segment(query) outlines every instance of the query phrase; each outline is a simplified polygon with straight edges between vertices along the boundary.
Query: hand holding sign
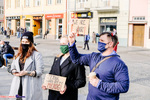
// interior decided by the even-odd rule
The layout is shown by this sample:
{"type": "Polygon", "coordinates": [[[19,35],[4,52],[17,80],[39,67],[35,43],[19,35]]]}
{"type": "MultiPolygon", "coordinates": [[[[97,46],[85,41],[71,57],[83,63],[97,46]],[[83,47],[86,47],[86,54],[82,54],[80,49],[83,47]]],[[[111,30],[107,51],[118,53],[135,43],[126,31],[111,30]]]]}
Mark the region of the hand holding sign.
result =
{"type": "Polygon", "coordinates": [[[64,85],[65,87],[66,77],[59,76],[50,74],[46,74],[45,78],[44,83],[42,86],[42,87],[44,90],[47,89],[58,91],[62,91],[65,92],[64,85]]]}

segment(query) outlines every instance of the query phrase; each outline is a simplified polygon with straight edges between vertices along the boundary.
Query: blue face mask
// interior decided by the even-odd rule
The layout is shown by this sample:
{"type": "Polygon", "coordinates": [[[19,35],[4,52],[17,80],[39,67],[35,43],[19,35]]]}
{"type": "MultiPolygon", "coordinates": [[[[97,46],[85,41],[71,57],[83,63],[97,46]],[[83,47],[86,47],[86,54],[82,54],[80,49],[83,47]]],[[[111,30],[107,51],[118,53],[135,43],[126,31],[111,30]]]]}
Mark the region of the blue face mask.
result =
{"type": "Polygon", "coordinates": [[[102,53],[106,50],[108,50],[104,47],[106,46],[106,43],[100,42],[98,42],[98,50],[102,53]]]}

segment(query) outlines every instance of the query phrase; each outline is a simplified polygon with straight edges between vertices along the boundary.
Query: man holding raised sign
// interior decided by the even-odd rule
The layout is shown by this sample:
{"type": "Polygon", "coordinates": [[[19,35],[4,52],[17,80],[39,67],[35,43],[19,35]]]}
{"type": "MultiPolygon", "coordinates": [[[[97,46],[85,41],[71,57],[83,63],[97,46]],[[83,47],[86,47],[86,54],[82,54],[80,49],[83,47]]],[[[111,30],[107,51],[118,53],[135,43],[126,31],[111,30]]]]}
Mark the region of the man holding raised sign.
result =
{"type": "Polygon", "coordinates": [[[86,83],[85,76],[85,70],[84,66],[75,64],[73,64],[70,58],[68,43],[68,38],[64,36],[65,37],[61,37],[60,42],[60,49],[62,53],[62,54],[57,57],[55,57],[51,70],[48,76],[48,73],[45,78],[44,83],[42,86],[43,89],[49,89],[49,93],[48,100],[77,100],[78,98],[78,88],[84,87],[86,83]],[[65,82],[63,89],[62,88],[62,87],[64,83],[65,82]],[[65,81],[66,80],[66,83],[65,81]]]}

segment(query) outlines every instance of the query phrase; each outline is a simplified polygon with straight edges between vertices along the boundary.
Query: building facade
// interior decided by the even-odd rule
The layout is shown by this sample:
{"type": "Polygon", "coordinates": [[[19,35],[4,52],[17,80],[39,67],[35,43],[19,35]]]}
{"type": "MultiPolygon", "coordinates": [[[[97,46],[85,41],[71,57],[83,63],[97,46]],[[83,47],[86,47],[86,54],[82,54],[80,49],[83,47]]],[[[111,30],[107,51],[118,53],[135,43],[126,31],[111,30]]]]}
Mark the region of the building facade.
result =
{"type": "Polygon", "coordinates": [[[3,0],[0,0],[0,31],[1,33],[1,28],[4,27],[4,4],[3,0]]]}
{"type": "Polygon", "coordinates": [[[129,12],[130,10],[129,19],[129,46],[136,46],[141,47],[150,48],[150,20],[149,16],[150,18],[150,12],[149,14],[150,8],[150,0],[130,0],[130,8],[129,12]],[[136,5],[135,3],[136,1],[136,5]]]}
{"type": "MultiPolygon", "coordinates": [[[[91,12],[92,13],[92,17],[89,18],[90,22],[89,23],[89,33],[92,38],[92,35],[93,31],[94,32],[99,34],[106,31],[108,32],[112,32],[114,28],[115,29],[117,30],[117,34],[119,39],[119,45],[122,46],[128,46],[128,25],[129,7],[129,0],[94,0],[94,3],[93,0],[76,0],[76,5],[73,4],[75,3],[69,3],[72,4],[69,9],[71,10],[69,11],[75,12],[77,14],[79,13],[84,14],[82,17],[83,18],[85,18],[85,16],[84,12],[85,13],[91,12]]],[[[80,40],[78,41],[83,41],[83,36],[80,36],[76,38],[80,40]]],[[[91,41],[92,39],[91,37],[91,41]]]]}
{"type": "Polygon", "coordinates": [[[8,27],[12,30],[13,34],[15,34],[17,30],[18,27],[26,29],[28,31],[32,31],[34,34],[34,36],[38,35],[42,35],[43,36],[45,34],[46,30],[50,30],[49,31],[48,37],[54,39],[59,39],[62,35],[63,34],[67,34],[67,30],[66,19],[67,19],[66,12],[66,0],[5,0],[5,24],[6,29],[8,27]]]}

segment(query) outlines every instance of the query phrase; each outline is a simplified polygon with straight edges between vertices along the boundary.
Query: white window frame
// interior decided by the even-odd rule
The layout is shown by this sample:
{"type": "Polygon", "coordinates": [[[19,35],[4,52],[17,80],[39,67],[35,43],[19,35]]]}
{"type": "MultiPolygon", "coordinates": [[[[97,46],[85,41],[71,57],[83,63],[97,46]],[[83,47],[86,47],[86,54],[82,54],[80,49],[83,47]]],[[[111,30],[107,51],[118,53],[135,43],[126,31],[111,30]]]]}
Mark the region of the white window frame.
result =
{"type": "Polygon", "coordinates": [[[47,0],[47,5],[51,5],[52,4],[52,0],[47,0]]]}
{"type": "Polygon", "coordinates": [[[57,4],[61,4],[62,2],[62,0],[57,0],[57,2],[56,0],[57,4]]]}
{"type": "Polygon", "coordinates": [[[35,0],[34,5],[36,6],[40,6],[41,0],[35,0]]]}
{"type": "Polygon", "coordinates": [[[16,8],[19,8],[21,5],[20,0],[16,0],[16,8]]]}
{"type": "Polygon", "coordinates": [[[88,0],[81,0],[77,1],[80,3],[88,2],[88,0]]]}
{"type": "Polygon", "coordinates": [[[11,0],[7,0],[7,4],[5,5],[7,5],[7,9],[11,8],[11,0]]]}
{"type": "Polygon", "coordinates": [[[30,7],[30,0],[25,0],[25,7],[30,7]]]}

